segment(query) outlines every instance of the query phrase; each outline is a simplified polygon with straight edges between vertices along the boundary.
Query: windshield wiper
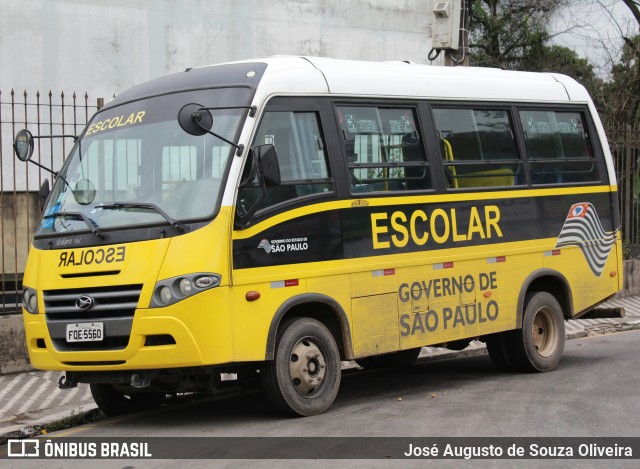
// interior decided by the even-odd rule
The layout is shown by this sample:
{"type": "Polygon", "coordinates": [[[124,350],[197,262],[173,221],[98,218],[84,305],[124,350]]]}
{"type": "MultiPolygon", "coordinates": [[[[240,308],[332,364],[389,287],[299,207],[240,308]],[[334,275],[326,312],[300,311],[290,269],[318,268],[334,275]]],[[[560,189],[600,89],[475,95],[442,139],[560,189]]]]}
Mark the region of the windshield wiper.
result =
{"type": "Polygon", "coordinates": [[[174,219],[158,206],[156,204],[148,202],[143,203],[133,202],[115,202],[110,204],[100,204],[95,206],[96,209],[130,209],[132,208],[153,210],[160,215],[172,226],[179,231],[182,232],[186,231],[187,226],[174,219]]]}
{"type": "Polygon", "coordinates": [[[97,228],[97,226],[95,222],[87,217],[84,213],[78,212],[56,212],[43,216],[44,219],[55,218],[73,218],[82,220],[88,227],[92,233],[96,236],[101,239],[106,239],[107,235],[97,228]]]}

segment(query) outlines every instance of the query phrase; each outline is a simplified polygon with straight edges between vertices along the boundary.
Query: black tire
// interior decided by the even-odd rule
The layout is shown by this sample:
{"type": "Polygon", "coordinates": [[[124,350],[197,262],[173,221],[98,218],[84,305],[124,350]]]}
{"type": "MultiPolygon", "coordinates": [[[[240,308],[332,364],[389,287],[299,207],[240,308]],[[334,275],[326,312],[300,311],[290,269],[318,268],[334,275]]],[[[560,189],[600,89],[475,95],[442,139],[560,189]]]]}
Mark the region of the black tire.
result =
{"type": "Polygon", "coordinates": [[[323,324],[311,318],[297,318],[282,325],[278,332],[274,360],[266,362],[263,376],[263,385],[268,399],[276,410],[289,416],[310,416],[320,414],[329,408],[336,398],[341,380],[341,365],[339,351],[333,336],[323,324]]]}
{"type": "Polygon", "coordinates": [[[356,362],[359,366],[365,369],[397,368],[410,366],[415,363],[421,351],[421,347],[409,349],[382,355],[373,356],[357,359],[356,362]]]}
{"type": "Polygon", "coordinates": [[[145,410],[150,410],[160,407],[166,400],[166,394],[158,392],[134,392],[127,394],[116,389],[113,385],[105,383],[92,383],[90,386],[91,393],[99,409],[107,416],[112,417],[145,410]]]}
{"type": "Polygon", "coordinates": [[[485,341],[488,353],[495,366],[501,370],[509,372],[516,369],[513,363],[508,346],[508,335],[512,332],[505,332],[488,335],[485,339],[485,341]]]}
{"type": "Polygon", "coordinates": [[[521,371],[547,372],[556,368],[563,354],[565,339],[565,325],[562,309],[554,296],[547,292],[529,292],[525,298],[525,309],[523,317],[523,327],[510,333],[507,341],[513,365],[521,371]]]}

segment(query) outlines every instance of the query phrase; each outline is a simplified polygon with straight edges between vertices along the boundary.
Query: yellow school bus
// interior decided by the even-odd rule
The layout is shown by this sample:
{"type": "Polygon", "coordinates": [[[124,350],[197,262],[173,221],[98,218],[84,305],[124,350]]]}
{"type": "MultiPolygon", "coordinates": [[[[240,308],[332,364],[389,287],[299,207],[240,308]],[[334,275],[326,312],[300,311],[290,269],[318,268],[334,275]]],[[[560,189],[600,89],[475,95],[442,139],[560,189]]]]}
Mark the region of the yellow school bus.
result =
{"type": "MultiPolygon", "coordinates": [[[[136,86],[115,98],[92,117],[58,174],[35,234],[24,275],[23,312],[30,359],[37,369],[64,371],[59,386],[66,388],[88,382],[98,406],[109,416],[160,405],[172,392],[210,392],[261,382],[269,402],[286,414],[308,416],[326,411],[338,394],[342,361],[355,360],[364,368],[405,365],[415,361],[423,345],[462,349],[474,338],[486,343],[491,359],[503,370],[550,371],[557,367],[564,349],[565,320],[582,317],[621,288],[621,243],[614,168],[601,122],[585,89],[567,76],[469,68],[436,67],[399,62],[372,63],[303,57],[276,57],[192,69],[136,86]]],[[[21,160],[30,159],[34,137],[26,129],[17,135],[15,149],[21,160]]]]}

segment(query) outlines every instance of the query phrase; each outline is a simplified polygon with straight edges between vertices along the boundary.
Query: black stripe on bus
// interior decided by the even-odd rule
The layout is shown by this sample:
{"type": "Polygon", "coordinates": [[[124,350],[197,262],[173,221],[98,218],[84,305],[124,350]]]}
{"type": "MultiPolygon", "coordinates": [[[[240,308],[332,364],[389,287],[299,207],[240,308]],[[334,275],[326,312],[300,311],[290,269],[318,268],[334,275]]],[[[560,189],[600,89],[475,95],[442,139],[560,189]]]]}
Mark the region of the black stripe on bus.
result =
{"type": "Polygon", "coordinates": [[[615,231],[609,193],[577,194],[451,202],[442,202],[355,207],[311,213],[276,224],[249,238],[233,240],[233,267],[238,269],[379,256],[392,254],[442,250],[456,247],[479,246],[500,243],[555,238],[559,236],[571,205],[589,201],[596,209],[602,225],[608,231],[615,231]]]}

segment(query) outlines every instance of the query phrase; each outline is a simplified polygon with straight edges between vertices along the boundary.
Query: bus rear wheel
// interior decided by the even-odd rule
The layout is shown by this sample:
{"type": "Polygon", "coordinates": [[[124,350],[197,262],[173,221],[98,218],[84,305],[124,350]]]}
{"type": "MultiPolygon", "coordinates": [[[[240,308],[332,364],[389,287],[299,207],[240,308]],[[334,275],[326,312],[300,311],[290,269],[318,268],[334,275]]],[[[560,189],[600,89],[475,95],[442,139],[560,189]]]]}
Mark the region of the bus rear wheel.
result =
{"type": "Polygon", "coordinates": [[[559,363],[563,353],[565,340],[565,327],[562,309],[555,297],[547,292],[529,292],[525,298],[525,308],[522,328],[511,332],[508,342],[510,356],[514,366],[521,371],[529,371],[546,372],[555,369],[559,363]]]}
{"type": "Polygon", "coordinates": [[[274,360],[267,362],[263,376],[264,389],[268,399],[278,411],[291,416],[309,416],[322,413],[331,406],[337,394],[341,378],[341,367],[339,351],[333,336],[323,324],[311,318],[298,318],[284,324],[278,333],[274,360]]]}
{"type": "Polygon", "coordinates": [[[166,401],[166,394],[159,392],[138,392],[126,393],[115,388],[112,384],[102,383],[91,383],[90,388],[92,396],[98,407],[105,415],[112,417],[145,410],[151,410],[159,407],[166,401]]]}

